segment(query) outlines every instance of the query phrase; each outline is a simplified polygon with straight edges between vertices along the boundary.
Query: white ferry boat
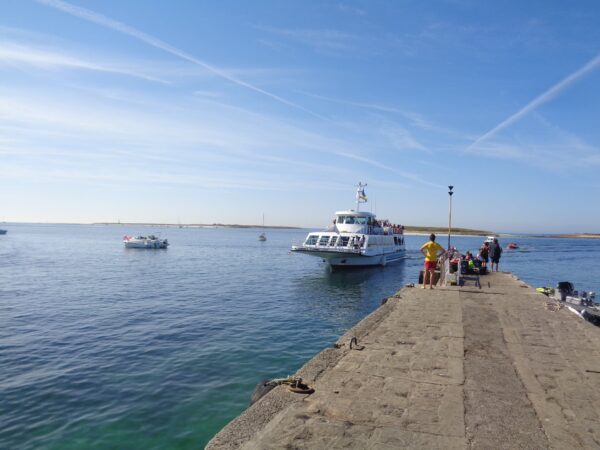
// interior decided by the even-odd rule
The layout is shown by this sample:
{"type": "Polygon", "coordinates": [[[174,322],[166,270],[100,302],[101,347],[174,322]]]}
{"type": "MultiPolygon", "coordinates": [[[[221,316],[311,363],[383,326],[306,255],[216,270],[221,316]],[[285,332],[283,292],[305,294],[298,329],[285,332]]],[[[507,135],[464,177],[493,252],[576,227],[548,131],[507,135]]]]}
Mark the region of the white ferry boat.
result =
{"type": "Polygon", "coordinates": [[[169,244],[167,239],[162,239],[153,235],[147,236],[139,236],[135,237],[129,236],[124,236],[123,241],[126,249],[127,248],[158,249],[166,249],[169,244]]]}
{"type": "Polygon", "coordinates": [[[339,211],[335,213],[333,224],[329,229],[322,231],[309,233],[302,245],[293,245],[291,251],[319,257],[333,268],[385,265],[402,259],[405,253],[403,226],[391,224],[388,220],[377,220],[375,214],[359,210],[360,204],[368,202],[364,190],[365,184],[359,183],[356,196],[356,210],[339,211]]]}

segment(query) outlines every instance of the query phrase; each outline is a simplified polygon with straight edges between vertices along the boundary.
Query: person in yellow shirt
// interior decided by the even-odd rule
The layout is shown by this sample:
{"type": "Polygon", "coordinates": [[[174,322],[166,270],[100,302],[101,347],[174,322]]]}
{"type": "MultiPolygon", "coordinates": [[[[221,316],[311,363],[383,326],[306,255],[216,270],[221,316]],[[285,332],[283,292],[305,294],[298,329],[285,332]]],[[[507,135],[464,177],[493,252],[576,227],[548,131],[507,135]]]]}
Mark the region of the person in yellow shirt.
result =
{"type": "Polygon", "coordinates": [[[427,288],[426,287],[427,281],[427,275],[429,272],[429,281],[430,289],[433,289],[433,281],[434,273],[437,267],[437,262],[438,258],[441,254],[445,253],[445,249],[442,246],[435,242],[436,236],[432,233],[430,236],[430,241],[423,245],[420,250],[425,258],[424,266],[423,283],[423,289],[427,288]]]}

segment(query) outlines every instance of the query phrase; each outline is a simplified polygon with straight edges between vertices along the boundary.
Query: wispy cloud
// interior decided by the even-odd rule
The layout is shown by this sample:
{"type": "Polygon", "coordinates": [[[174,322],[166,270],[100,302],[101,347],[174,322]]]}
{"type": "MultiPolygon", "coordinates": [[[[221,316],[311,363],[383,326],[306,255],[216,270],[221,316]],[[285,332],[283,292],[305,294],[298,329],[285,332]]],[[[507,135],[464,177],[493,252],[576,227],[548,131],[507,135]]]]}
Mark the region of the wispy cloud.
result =
{"type": "Polygon", "coordinates": [[[551,171],[570,172],[593,167],[598,167],[600,163],[600,149],[590,145],[581,139],[553,126],[545,130],[548,132],[534,137],[529,136],[525,138],[512,137],[510,141],[504,140],[484,141],[478,147],[478,154],[484,157],[526,164],[551,171]]]}
{"type": "Polygon", "coordinates": [[[276,36],[308,46],[318,51],[335,52],[350,50],[356,48],[361,41],[359,36],[333,29],[289,29],[264,26],[257,26],[256,28],[276,36]]]}
{"type": "Polygon", "coordinates": [[[59,0],[37,0],[38,3],[51,7],[77,17],[94,23],[132,37],[151,46],[164,51],[201,67],[230,82],[268,97],[278,102],[299,110],[318,118],[326,120],[324,117],[302,106],[238,78],[218,67],[193,56],[188,53],[165,42],[155,37],[130,26],[93,11],[59,0]]]}
{"type": "Polygon", "coordinates": [[[436,184],[423,179],[423,178],[416,174],[396,169],[389,165],[384,164],[369,158],[356,154],[351,153],[344,151],[336,151],[335,153],[340,156],[358,161],[380,169],[394,173],[419,184],[428,186],[438,188],[442,187],[442,185],[436,184]]]}
{"type": "MultiPolygon", "coordinates": [[[[115,167],[131,164],[135,167],[160,164],[174,176],[194,167],[199,173],[212,174],[221,168],[246,168],[256,180],[268,178],[274,173],[298,174],[300,178],[310,174],[336,173],[340,178],[351,179],[358,173],[365,174],[369,167],[383,170],[400,178],[425,186],[438,187],[414,173],[396,169],[390,165],[362,155],[362,145],[353,139],[338,138],[303,129],[283,122],[279,119],[217,102],[212,99],[209,111],[191,100],[185,105],[148,107],[143,105],[90,105],[89,100],[58,92],[50,96],[33,92],[1,92],[0,114],[4,139],[0,143],[0,153],[11,160],[28,161],[35,167],[48,167],[54,179],[64,172],[84,172],[98,160],[103,171],[113,171],[115,167]]],[[[223,180],[235,180],[234,176],[225,174],[223,180]]],[[[111,181],[100,176],[89,180],[111,181]]]]}
{"type": "Polygon", "coordinates": [[[362,108],[374,110],[382,112],[393,113],[406,114],[405,111],[398,108],[374,103],[359,102],[355,101],[334,98],[300,90],[295,91],[303,95],[325,101],[330,102],[362,108]]]}
{"type": "Polygon", "coordinates": [[[446,135],[461,140],[471,140],[476,138],[471,135],[458,130],[436,124],[422,116],[421,114],[396,107],[372,102],[361,102],[349,100],[344,100],[321,95],[300,90],[296,90],[297,93],[310,97],[325,101],[354,107],[372,111],[399,115],[407,120],[410,126],[428,131],[446,135]]]}
{"type": "Polygon", "coordinates": [[[3,25],[0,25],[0,35],[8,36],[12,39],[16,39],[23,40],[48,43],[50,41],[55,41],[60,39],[54,35],[50,35],[45,33],[34,31],[30,29],[26,29],[17,27],[11,27],[3,25]]]}
{"type": "Polygon", "coordinates": [[[197,90],[193,92],[193,95],[201,97],[216,98],[222,97],[222,95],[220,92],[214,91],[201,90],[197,90]]]}
{"type": "Polygon", "coordinates": [[[34,66],[38,68],[55,69],[76,69],[105,72],[129,76],[162,83],[169,84],[168,81],[149,75],[142,73],[131,68],[93,62],[74,56],[61,53],[54,51],[38,48],[27,45],[17,44],[5,41],[0,41],[0,64],[22,64],[34,66]]]}
{"type": "Polygon", "coordinates": [[[478,147],[480,152],[479,154],[490,158],[510,160],[515,160],[526,161],[533,157],[531,149],[527,150],[524,146],[512,143],[502,142],[484,142],[478,147]]]}
{"type": "Polygon", "coordinates": [[[380,132],[391,144],[394,148],[401,151],[412,150],[418,150],[427,153],[432,153],[426,146],[422,144],[414,137],[410,131],[405,128],[398,125],[387,125],[380,130],[380,132]]]}
{"type": "Polygon", "coordinates": [[[358,16],[364,16],[366,15],[366,11],[362,9],[352,5],[345,3],[339,2],[336,6],[338,10],[339,10],[347,14],[358,16]]]}
{"type": "Polygon", "coordinates": [[[552,99],[588,73],[600,66],[600,54],[599,54],[579,69],[568,76],[537,97],[522,108],[482,135],[467,147],[466,151],[471,151],[481,146],[481,144],[494,136],[499,132],[514,123],[518,121],[527,115],[552,99]]]}
{"type": "Polygon", "coordinates": [[[262,39],[257,40],[258,43],[266,47],[279,52],[286,48],[287,47],[280,42],[274,42],[273,40],[260,38],[262,39]]]}

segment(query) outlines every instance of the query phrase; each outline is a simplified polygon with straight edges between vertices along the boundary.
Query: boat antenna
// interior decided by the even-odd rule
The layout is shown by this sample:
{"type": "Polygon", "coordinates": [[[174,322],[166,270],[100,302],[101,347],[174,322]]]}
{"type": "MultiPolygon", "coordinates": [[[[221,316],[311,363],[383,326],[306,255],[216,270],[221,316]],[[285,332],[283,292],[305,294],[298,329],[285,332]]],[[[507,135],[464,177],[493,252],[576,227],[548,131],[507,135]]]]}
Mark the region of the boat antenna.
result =
{"type": "Polygon", "coordinates": [[[364,187],[368,186],[365,182],[363,185],[361,181],[357,186],[356,199],[356,211],[359,212],[360,208],[360,203],[366,203],[367,201],[367,197],[364,191],[364,187]]]}

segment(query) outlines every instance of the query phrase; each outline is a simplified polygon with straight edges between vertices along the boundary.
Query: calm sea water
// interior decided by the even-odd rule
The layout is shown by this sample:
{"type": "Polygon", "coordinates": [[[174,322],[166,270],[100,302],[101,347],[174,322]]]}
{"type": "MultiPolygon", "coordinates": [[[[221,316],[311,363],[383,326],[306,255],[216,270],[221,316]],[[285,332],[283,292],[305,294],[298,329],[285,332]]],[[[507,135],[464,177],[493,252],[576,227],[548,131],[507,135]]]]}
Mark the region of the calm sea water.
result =
{"type": "MultiPolygon", "coordinates": [[[[407,236],[407,258],[389,267],[329,273],[319,259],[289,253],[290,243],[302,241],[306,230],[268,230],[268,242],[257,242],[258,230],[242,229],[139,228],[120,226],[6,225],[9,234],[0,237],[0,448],[46,449],[117,448],[140,449],[201,448],[219,429],[245,409],[254,386],[262,379],[287,376],[378,306],[382,300],[407,283],[415,281],[422,262],[418,249],[426,237],[407,236]],[[121,235],[159,232],[173,244],[167,251],[124,250],[121,235]]],[[[570,280],[579,288],[600,291],[600,266],[590,263],[600,249],[600,241],[559,239],[522,239],[520,251],[505,251],[500,269],[510,270],[532,285],[555,285],[557,281],[570,280]]],[[[482,238],[459,237],[452,240],[461,250],[477,250],[482,238]]]]}

